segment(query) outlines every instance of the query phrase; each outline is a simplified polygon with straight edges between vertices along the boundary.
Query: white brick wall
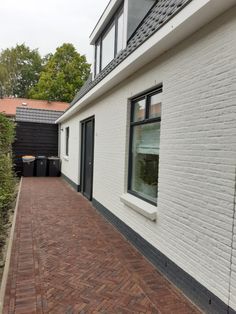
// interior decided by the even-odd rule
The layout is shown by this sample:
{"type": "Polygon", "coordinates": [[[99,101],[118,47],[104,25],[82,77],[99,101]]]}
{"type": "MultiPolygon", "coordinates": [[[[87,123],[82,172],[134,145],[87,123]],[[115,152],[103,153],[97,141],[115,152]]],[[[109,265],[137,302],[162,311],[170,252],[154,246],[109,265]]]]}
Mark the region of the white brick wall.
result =
{"type": "MultiPolygon", "coordinates": [[[[231,275],[230,296],[230,301],[229,305],[233,308],[236,308],[236,216],[235,214],[234,221],[234,228],[233,245],[233,249],[232,262],[231,275]]],[[[236,194],[235,196],[235,205],[236,203],[236,194]]]]}
{"type": "Polygon", "coordinates": [[[60,155],[62,162],[61,170],[63,174],[64,174],[71,180],[78,185],[79,181],[79,162],[78,158],[79,154],[79,123],[77,119],[74,119],[74,120],[64,124],[60,126],[60,155]],[[69,127],[69,155],[67,159],[66,155],[66,130],[65,132],[66,127],[69,127]]]}
{"type": "MultiPolygon", "coordinates": [[[[191,37],[141,70],[101,98],[63,125],[63,129],[70,124],[70,155],[68,161],[63,161],[62,168],[63,173],[76,183],[79,182],[79,121],[95,114],[95,139],[94,184],[93,197],[101,203],[182,268],[227,304],[229,300],[229,285],[233,213],[234,203],[236,148],[236,22],[235,18],[236,12],[234,8],[202,29],[191,37]],[[163,103],[162,114],[158,211],[158,221],[153,223],[120,202],[120,196],[126,191],[127,173],[127,150],[128,134],[127,98],[162,82],[163,84],[163,103]]],[[[230,304],[236,310],[236,240],[234,237],[234,253],[231,289],[232,294],[230,304]]]]}

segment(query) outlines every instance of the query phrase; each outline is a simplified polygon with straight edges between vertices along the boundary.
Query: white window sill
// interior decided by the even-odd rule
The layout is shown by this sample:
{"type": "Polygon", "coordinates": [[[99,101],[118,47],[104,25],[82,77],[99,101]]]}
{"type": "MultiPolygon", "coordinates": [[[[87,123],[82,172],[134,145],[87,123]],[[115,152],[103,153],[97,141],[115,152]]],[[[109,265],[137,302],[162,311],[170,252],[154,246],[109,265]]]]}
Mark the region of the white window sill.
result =
{"type": "Polygon", "coordinates": [[[69,156],[65,156],[67,155],[63,156],[63,159],[67,161],[69,161],[69,156]]]}
{"type": "Polygon", "coordinates": [[[128,193],[124,194],[120,197],[121,202],[122,202],[126,205],[142,215],[151,220],[154,221],[157,219],[157,207],[146,202],[128,193]]]}

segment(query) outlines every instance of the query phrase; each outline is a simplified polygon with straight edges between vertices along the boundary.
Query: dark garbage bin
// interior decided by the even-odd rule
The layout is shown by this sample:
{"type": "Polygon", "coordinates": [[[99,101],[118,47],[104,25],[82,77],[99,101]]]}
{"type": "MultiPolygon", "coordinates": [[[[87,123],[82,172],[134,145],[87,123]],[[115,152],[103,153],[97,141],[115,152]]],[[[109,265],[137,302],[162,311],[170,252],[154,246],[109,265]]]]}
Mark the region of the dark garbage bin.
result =
{"type": "Polygon", "coordinates": [[[36,176],[39,177],[45,177],[47,173],[47,158],[44,156],[37,156],[36,161],[36,176]]]}
{"type": "Polygon", "coordinates": [[[26,177],[30,177],[34,176],[35,157],[33,156],[22,156],[23,166],[23,176],[26,177]]]}
{"type": "Polygon", "coordinates": [[[52,157],[48,157],[48,176],[51,177],[55,177],[60,176],[60,158],[58,157],[50,156],[52,157]]]}

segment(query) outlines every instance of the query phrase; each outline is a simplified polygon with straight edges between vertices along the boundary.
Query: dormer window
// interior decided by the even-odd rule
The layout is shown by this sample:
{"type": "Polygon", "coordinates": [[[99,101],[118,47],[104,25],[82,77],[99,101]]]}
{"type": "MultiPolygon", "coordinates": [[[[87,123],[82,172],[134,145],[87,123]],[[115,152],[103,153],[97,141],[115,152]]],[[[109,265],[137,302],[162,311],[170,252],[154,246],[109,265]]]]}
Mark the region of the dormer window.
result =
{"type": "Polygon", "coordinates": [[[124,22],[123,5],[114,15],[101,35],[96,42],[95,47],[95,75],[99,74],[101,70],[103,70],[117,55],[123,48],[124,36],[124,22]]]}

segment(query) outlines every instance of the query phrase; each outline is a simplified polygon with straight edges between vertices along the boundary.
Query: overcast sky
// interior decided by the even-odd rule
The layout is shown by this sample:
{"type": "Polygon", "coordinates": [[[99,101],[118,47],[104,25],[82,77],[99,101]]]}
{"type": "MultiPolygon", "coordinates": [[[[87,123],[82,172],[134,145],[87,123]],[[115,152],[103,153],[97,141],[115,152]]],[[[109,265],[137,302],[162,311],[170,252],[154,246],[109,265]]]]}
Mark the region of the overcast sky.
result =
{"type": "Polygon", "coordinates": [[[86,55],[89,62],[92,63],[93,53],[92,48],[89,44],[89,36],[109,1],[110,0],[0,0],[0,50],[20,44],[24,43],[31,48],[38,48],[42,56],[50,52],[54,52],[56,48],[65,42],[71,43],[75,46],[79,53],[86,55]]]}

